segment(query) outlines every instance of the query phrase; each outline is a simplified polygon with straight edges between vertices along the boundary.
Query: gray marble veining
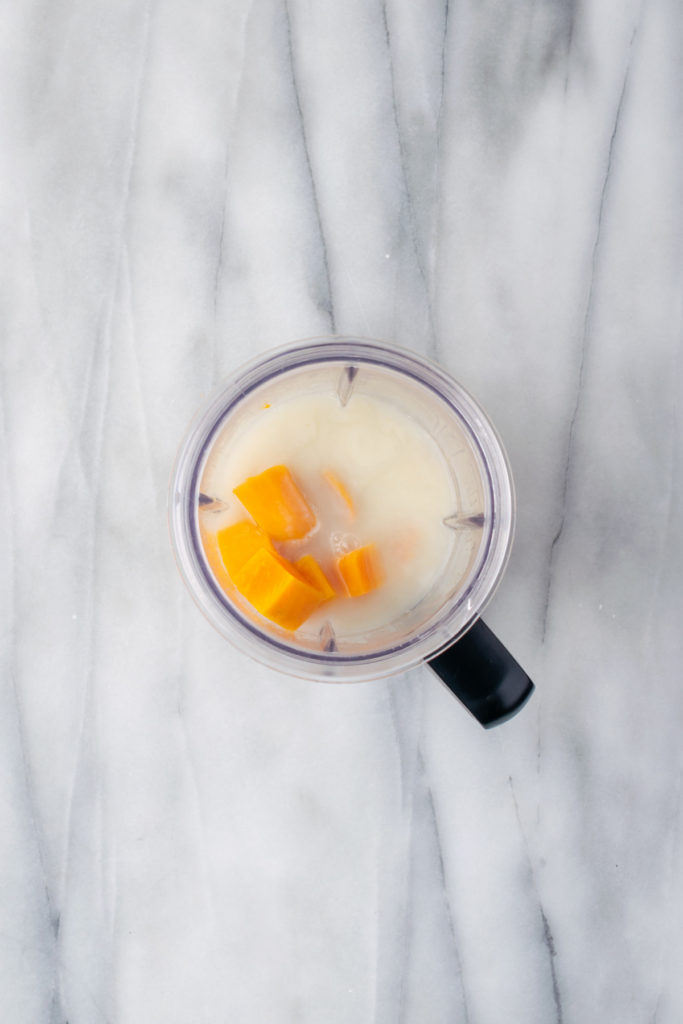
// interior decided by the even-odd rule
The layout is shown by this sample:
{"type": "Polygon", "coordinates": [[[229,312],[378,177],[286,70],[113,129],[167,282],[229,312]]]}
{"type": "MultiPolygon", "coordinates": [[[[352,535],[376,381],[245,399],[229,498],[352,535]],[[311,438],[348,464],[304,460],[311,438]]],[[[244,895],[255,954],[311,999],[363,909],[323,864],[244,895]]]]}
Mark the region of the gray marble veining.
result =
{"type": "Polygon", "coordinates": [[[522,3],[269,1],[29,2],[4,8],[0,30],[1,398],[0,995],[3,1021],[26,1024],[366,1024],[679,1024],[683,1016],[683,856],[681,846],[683,679],[682,503],[683,11],[675,0],[522,3]],[[276,677],[226,646],[195,609],[172,563],[166,528],[166,490],[177,444],[203,397],[247,358],[288,340],[335,333],[385,338],[437,358],[482,402],[501,432],[512,462],[518,494],[518,534],[507,574],[485,617],[539,684],[535,699],[516,720],[491,733],[479,729],[425,668],[385,682],[331,687],[276,677]]]}

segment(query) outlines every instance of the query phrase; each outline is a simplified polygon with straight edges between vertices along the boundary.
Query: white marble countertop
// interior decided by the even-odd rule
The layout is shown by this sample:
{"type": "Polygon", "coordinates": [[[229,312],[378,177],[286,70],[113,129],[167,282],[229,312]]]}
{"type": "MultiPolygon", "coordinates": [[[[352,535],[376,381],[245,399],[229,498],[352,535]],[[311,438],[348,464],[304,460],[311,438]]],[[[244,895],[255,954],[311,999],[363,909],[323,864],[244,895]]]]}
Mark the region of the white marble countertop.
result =
{"type": "Polygon", "coordinates": [[[0,806],[0,1004],[7,1024],[679,1024],[683,1018],[683,854],[681,820],[683,693],[682,385],[683,147],[683,12],[677,0],[513,2],[150,0],[29,0],[5,7],[0,35],[2,399],[0,806]],[[193,412],[213,386],[251,356],[286,341],[333,332],[385,338],[437,358],[487,407],[509,450],[518,492],[518,530],[512,560],[486,619],[538,682],[534,701],[511,723],[485,733],[426,668],[383,682],[333,687],[276,676],[234,652],[200,616],[175,570],[166,533],[166,491],[174,454],[193,412]]]}

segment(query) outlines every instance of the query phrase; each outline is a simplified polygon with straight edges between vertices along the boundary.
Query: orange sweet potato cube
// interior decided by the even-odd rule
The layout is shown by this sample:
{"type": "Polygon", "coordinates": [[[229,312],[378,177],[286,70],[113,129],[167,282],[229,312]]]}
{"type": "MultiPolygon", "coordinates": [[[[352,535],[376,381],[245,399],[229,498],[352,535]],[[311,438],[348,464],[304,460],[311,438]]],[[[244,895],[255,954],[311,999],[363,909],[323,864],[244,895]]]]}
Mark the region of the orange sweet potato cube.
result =
{"type": "Polygon", "coordinates": [[[335,591],[317,560],[312,555],[308,554],[301,557],[294,563],[295,567],[304,578],[322,594],[323,600],[329,600],[335,596],[335,591]]]}
{"type": "Polygon", "coordinates": [[[321,605],[324,599],[320,591],[307,582],[294,566],[276,553],[261,546],[234,576],[234,583],[238,590],[261,615],[288,630],[294,631],[321,605]]]}
{"type": "Polygon", "coordinates": [[[257,550],[263,548],[274,553],[275,549],[268,535],[259,527],[247,520],[243,520],[217,532],[217,544],[224,565],[230,577],[234,579],[235,575],[257,550]]]}
{"type": "Polygon", "coordinates": [[[312,529],[316,521],[315,514],[297,485],[289,469],[284,464],[269,468],[257,475],[250,477],[234,489],[234,493],[255,521],[272,539],[282,541],[302,538],[312,529]]]}
{"type": "Polygon", "coordinates": [[[361,596],[381,586],[384,580],[381,564],[374,544],[369,544],[353,550],[342,556],[337,561],[337,568],[350,597],[361,596]]]}
{"type": "Polygon", "coordinates": [[[351,519],[355,518],[355,509],[353,501],[346,487],[336,475],[332,471],[328,470],[324,474],[325,479],[345,505],[351,519]]]}

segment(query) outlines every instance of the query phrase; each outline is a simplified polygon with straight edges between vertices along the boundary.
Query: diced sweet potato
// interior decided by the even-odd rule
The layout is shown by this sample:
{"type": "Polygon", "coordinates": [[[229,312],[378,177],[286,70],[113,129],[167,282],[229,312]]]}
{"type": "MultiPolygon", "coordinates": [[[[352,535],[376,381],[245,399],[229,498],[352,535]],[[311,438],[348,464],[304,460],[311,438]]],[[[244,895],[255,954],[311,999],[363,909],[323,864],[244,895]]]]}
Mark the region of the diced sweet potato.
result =
{"type": "Polygon", "coordinates": [[[321,605],[324,599],[320,591],[308,583],[295,567],[273,551],[260,547],[234,576],[234,583],[239,591],[255,609],[265,617],[286,629],[294,631],[321,605]]]}
{"type": "Polygon", "coordinates": [[[269,468],[257,475],[250,477],[234,489],[234,493],[255,521],[272,539],[282,541],[302,538],[312,529],[316,521],[314,513],[286,465],[277,465],[269,468]]]}
{"type": "Polygon", "coordinates": [[[355,509],[353,501],[346,487],[332,471],[328,470],[324,474],[325,479],[345,505],[351,519],[355,518],[355,509]]]}
{"type": "Polygon", "coordinates": [[[335,591],[317,560],[312,555],[308,554],[298,559],[294,564],[296,568],[303,577],[322,594],[324,600],[329,600],[335,596],[335,591]]]}
{"type": "Polygon", "coordinates": [[[357,548],[342,556],[337,561],[337,568],[350,597],[357,597],[366,594],[382,585],[384,578],[380,561],[374,544],[370,544],[357,548]]]}
{"type": "Polygon", "coordinates": [[[223,563],[230,577],[234,580],[235,575],[258,549],[263,548],[275,553],[273,545],[267,534],[259,527],[247,520],[243,520],[217,532],[217,543],[223,563]]]}

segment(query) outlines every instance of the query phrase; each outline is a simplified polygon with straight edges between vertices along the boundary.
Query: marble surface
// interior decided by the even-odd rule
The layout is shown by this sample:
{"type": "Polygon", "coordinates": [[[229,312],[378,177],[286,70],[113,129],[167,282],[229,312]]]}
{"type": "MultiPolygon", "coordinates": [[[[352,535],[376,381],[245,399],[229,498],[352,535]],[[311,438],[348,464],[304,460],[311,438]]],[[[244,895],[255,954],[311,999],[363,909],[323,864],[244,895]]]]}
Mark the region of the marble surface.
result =
{"type": "Polygon", "coordinates": [[[1,397],[0,1003],[7,1024],[522,1024],[679,1024],[683,1020],[682,647],[683,10],[677,0],[575,2],[307,0],[26,0],[0,13],[1,397]],[[518,491],[518,531],[510,567],[486,619],[534,676],[538,694],[518,718],[491,733],[480,729],[427,669],[377,683],[334,687],[277,677],[235,653],[203,620],[178,578],[166,534],[166,490],[176,446],[202,397],[247,358],[285,341],[333,332],[385,338],[434,356],[479,398],[497,424],[510,454],[518,491]]]}

